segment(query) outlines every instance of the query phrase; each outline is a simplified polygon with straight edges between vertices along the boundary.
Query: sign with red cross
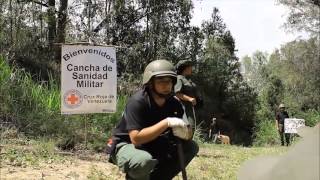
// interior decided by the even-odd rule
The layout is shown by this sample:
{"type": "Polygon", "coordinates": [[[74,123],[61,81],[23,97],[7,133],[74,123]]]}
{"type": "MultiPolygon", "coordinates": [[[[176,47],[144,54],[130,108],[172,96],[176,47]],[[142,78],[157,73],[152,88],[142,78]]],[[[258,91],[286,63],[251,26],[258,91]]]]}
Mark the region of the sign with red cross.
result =
{"type": "Polygon", "coordinates": [[[115,47],[78,45],[62,45],[61,66],[61,114],[78,114],[101,113],[111,113],[116,111],[117,84],[116,61],[115,47]]]}

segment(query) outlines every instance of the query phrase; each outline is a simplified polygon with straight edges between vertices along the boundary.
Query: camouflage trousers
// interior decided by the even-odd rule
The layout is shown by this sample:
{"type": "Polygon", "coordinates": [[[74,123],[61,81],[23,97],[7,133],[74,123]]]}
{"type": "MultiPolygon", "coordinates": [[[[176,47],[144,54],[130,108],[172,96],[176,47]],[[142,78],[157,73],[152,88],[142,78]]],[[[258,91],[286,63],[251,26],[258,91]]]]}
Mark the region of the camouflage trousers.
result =
{"type": "MultiPolygon", "coordinates": [[[[177,154],[173,156],[165,161],[158,162],[160,161],[158,159],[154,159],[150,153],[146,151],[137,148],[132,144],[123,143],[119,143],[116,147],[116,151],[115,156],[112,157],[115,164],[119,167],[122,172],[126,173],[126,179],[129,180],[170,180],[178,174],[181,170],[177,154]]],[[[185,166],[189,163],[198,152],[199,148],[197,144],[191,140],[189,141],[182,141],[182,145],[184,154],[185,162],[185,166]]]]}

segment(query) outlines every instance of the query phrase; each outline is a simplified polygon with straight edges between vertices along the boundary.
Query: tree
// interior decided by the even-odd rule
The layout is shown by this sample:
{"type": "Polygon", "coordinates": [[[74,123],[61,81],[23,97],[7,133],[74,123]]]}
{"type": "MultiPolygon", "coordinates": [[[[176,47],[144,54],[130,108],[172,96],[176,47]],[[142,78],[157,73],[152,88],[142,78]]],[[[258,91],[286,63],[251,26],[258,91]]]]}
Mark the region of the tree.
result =
{"type": "Polygon", "coordinates": [[[55,40],[59,43],[65,43],[66,29],[67,21],[68,11],[67,13],[68,4],[68,0],[60,0],[60,6],[58,11],[57,26],[57,40],[55,40]]]}
{"type": "Polygon", "coordinates": [[[308,40],[297,40],[284,44],[281,48],[274,51],[268,58],[261,53],[255,53],[252,58],[246,56],[243,60],[245,67],[245,76],[249,84],[254,88],[258,90],[260,102],[265,107],[261,107],[269,110],[272,115],[280,103],[285,103],[293,114],[301,112],[306,112],[313,109],[319,112],[320,93],[319,89],[320,85],[320,79],[317,73],[320,71],[319,52],[320,47],[319,46],[318,39],[315,37],[308,40]]]}
{"type": "Polygon", "coordinates": [[[318,0],[278,0],[279,3],[286,6],[290,9],[289,15],[285,24],[288,30],[289,29],[300,31],[305,31],[311,33],[312,35],[319,36],[320,32],[320,1],[318,0]]]}
{"type": "Polygon", "coordinates": [[[59,80],[59,51],[60,47],[55,45],[60,43],[91,42],[98,44],[113,45],[117,47],[117,62],[119,83],[121,87],[128,87],[129,92],[121,91],[121,93],[128,94],[135,90],[135,86],[139,86],[144,67],[151,61],[155,59],[165,58],[175,63],[182,59],[189,59],[196,63],[195,70],[197,82],[203,91],[207,101],[213,108],[203,114],[204,119],[210,119],[211,112],[218,112],[229,113],[229,122],[244,129],[250,126],[252,118],[253,102],[255,98],[253,91],[244,81],[240,73],[240,64],[235,54],[235,42],[231,32],[227,29],[217,8],[213,9],[212,18],[204,22],[201,27],[194,27],[190,25],[192,6],[192,0],[174,0],[166,1],[144,0],[75,0],[71,1],[57,0],[20,0],[18,1],[0,1],[0,22],[1,26],[0,33],[0,47],[3,54],[10,54],[6,57],[10,62],[15,63],[31,72],[33,77],[38,80],[48,80],[48,71],[52,72],[59,80]],[[244,103],[249,104],[245,107],[240,105],[244,103]],[[241,123],[236,122],[242,119],[241,123]]]}
{"type": "Polygon", "coordinates": [[[54,41],[55,43],[56,31],[56,23],[55,6],[55,0],[49,0],[48,3],[48,7],[47,11],[48,17],[48,36],[49,44],[49,48],[52,48],[53,46],[54,41]]]}
{"type": "Polygon", "coordinates": [[[319,40],[316,38],[312,38],[308,40],[299,40],[288,43],[280,49],[281,55],[281,59],[278,61],[285,65],[283,65],[280,72],[283,80],[286,86],[287,91],[287,95],[292,101],[292,105],[302,110],[313,109],[320,110],[320,89],[319,91],[320,83],[320,79],[318,73],[320,70],[319,57],[320,59],[319,51],[320,49],[319,44],[319,40]]]}
{"type": "Polygon", "coordinates": [[[203,109],[203,119],[208,119],[212,118],[212,114],[219,116],[219,114],[225,114],[218,118],[221,123],[226,125],[221,129],[224,133],[228,133],[232,138],[234,143],[249,145],[252,141],[251,137],[254,117],[255,113],[254,113],[256,102],[256,94],[251,87],[249,87],[243,78],[240,72],[240,64],[237,57],[235,55],[235,43],[230,31],[226,27],[221,16],[219,14],[219,10],[215,7],[211,17],[212,18],[202,24],[202,30],[205,44],[204,44],[202,56],[199,58],[197,70],[196,80],[203,93],[206,106],[203,109]]]}
{"type": "Polygon", "coordinates": [[[253,53],[252,57],[246,56],[243,58],[244,70],[244,76],[249,85],[257,91],[258,93],[262,91],[266,84],[266,79],[268,78],[269,74],[268,68],[266,66],[268,62],[268,56],[267,54],[260,51],[257,51],[253,53]]]}
{"type": "Polygon", "coordinates": [[[205,37],[207,40],[211,38],[221,38],[225,32],[226,30],[226,26],[224,22],[223,21],[222,17],[220,16],[218,8],[215,7],[213,10],[211,17],[211,19],[202,23],[202,29],[205,35],[205,37]]]}
{"type": "Polygon", "coordinates": [[[190,13],[192,6],[191,0],[176,0],[174,1],[136,1],[132,2],[120,1],[114,1],[113,6],[113,11],[94,29],[96,33],[104,32],[106,27],[108,27],[107,36],[104,36],[104,41],[110,42],[112,44],[127,47],[118,51],[119,69],[121,73],[128,73],[141,74],[144,66],[152,60],[160,58],[166,58],[176,62],[182,57],[186,57],[187,52],[182,52],[178,50],[182,45],[181,37],[186,37],[185,35],[190,32],[189,24],[191,16],[190,13]]]}

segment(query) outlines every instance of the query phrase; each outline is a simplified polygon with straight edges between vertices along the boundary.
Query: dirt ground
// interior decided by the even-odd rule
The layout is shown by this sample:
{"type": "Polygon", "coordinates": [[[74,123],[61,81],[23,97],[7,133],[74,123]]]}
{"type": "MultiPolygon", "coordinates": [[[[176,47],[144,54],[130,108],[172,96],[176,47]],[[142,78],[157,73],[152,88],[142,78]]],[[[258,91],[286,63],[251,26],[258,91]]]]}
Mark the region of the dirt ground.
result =
{"type": "MultiPolygon", "coordinates": [[[[24,140],[17,140],[17,142],[3,143],[0,142],[0,180],[77,180],[125,180],[125,175],[119,169],[118,167],[108,162],[106,154],[102,153],[94,153],[90,151],[83,151],[67,152],[54,150],[54,155],[49,155],[49,157],[45,157],[45,153],[41,155],[37,154],[40,151],[33,145],[25,144],[24,140]]],[[[174,180],[180,180],[179,175],[174,180]]]]}
{"type": "Polygon", "coordinates": [[[114,180],[125,179],[124,176],[118,169],[114,164],[108,163],[106,158],[101,158],[101,154],[99,158],[86,156],[87,157],[81,157],[74,155],[68,155],[60,161],[50,161],[38,163],[37,165],[14,165],[10,162],[4,161],[0,163],[0,180],[11,180],[15,179],[24,180],[37,180],[41,179],[46,180],[70,180],[99,179],[114,180]]]}
{"type": "Polygon", "coordinates": [[[5,180],[16,179],[24,179],[28,180],[32,179],[44,179],[48,180],[67,179],[75,179],[79,180],[86,179],[125,179],[121,172],[119,172],[117,167],[109,163],[102,162],[96,161],[89,161],[78,159],[73,160],[69,161],[62,162],[64,163],[41,164],[35,167],[17,167],[6,164],[2,164],[0,171],[0,179],[2,180],[7,179],[5,180]]]}

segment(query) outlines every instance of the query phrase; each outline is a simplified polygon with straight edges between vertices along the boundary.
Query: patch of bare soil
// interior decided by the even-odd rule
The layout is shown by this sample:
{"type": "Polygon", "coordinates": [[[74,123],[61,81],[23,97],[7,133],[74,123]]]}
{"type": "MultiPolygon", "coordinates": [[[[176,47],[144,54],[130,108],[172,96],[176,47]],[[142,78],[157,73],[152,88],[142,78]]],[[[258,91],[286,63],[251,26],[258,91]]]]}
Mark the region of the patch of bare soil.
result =
{"type": "Polygon", "coordinates": [[[74,179],[72,180],[95,179],[99,179],[114,180],[125,179],[123,174],[120,172],[116,166],[103,160],[93,160],[93,158],[86,158],[80,157],[70,156],[59,162],[52,162],[40,163],[34,166],[20,166],[12,165],[6,162],[1,162],[0,169],[0,179],[3,180],[19,179],[24,180],[42,179],[47,180],[74,179]]]}

